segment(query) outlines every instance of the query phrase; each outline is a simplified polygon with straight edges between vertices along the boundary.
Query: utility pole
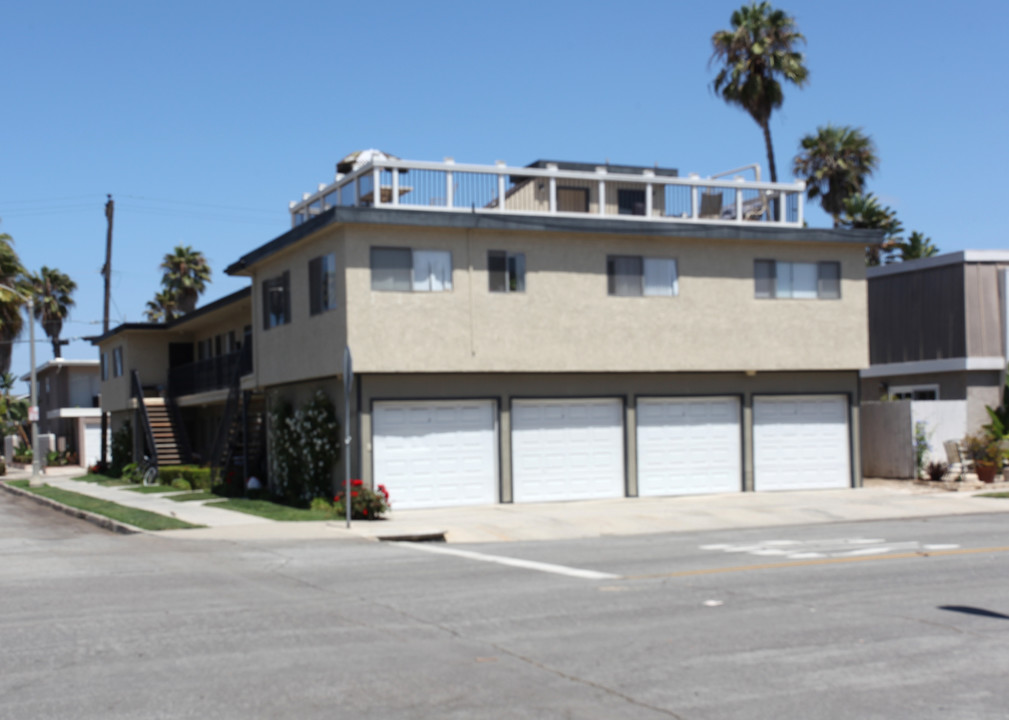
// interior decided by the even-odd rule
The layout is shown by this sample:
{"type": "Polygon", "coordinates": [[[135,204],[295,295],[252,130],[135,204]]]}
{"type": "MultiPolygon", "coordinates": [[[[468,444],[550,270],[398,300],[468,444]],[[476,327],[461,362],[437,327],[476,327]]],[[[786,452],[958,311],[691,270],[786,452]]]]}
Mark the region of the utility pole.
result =
{"type": "MultiPolygon", "coordinates": [[[[113,221],[114,213],[114,202],[110,193],[104,210],[107,221],[106,258],[102,270],[104,278],[104,300],[103,335],[109,333],[109,327],[111,268],[113,221]]],[[[100,464],[103,470],[107,467],[108,417],[106,413],[102,408],[101,413],[100,464]]],[[[106,374],[109,368],[106,363],[106,374]]]]}

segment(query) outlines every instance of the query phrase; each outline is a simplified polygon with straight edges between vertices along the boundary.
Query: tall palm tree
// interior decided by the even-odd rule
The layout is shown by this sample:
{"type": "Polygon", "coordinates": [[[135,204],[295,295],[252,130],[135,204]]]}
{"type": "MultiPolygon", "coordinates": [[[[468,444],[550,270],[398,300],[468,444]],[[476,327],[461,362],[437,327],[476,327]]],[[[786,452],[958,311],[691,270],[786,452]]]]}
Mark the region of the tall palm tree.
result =
{"type": "Polygon", "coordinates": [[[173,321],[178,310],[176,295],[171,291],[166,289],[156,294],[153,300],[148,301],[144,314],[149,322],[163,322],[167,323],[173,321]]]}
{"type": "Polygon", "coordinates": [[[845,199],[843,213],[839,227],[853,229],[880,229],[884,231],[884,240],[879,244],[869,246],[866,250],[866,264],[870,266],[880,265],[882,253],[891,254],[901,241],[900,235],[903,231],[903,227],[893,210],[887,206],[882,206],[873,194],[859,195],[845,199]]]}
{"type": "Polygon", "coordinates": [[[55,358],[61,357],[60,338],[64,320],[68,317],[69,309],[75,305],[72,295],[77,287],[76,283],[67,275],[54,268],[43,266],[37,275],[32,274],[28,276],[30,291],[35,299],[34,312],[35,319],[39,321],[52,343],[55,358]]]}
{"type": "MultiPolygon", "coordinates": [[[[13,343],[22,330],[24,320],[21,311],[24,300],[20,295],[0,288],[0,373],[9,371],[10,367],[13,343]]],[[[0,237],[0,284],[22,290],[24,269],[16,252],[13,247],[13,238],[4,232],[0,237]]]]}
{"type": "Polygon", "coordinates": [[[816,135],[806,135],[800,142],[801,152],[794,158],[793,171],[797,177],[806,181],[809,200],[820,197],[822,209],[833,217],[834,227],[839,227],[845,199],[863,192],[865,181],[879,165],[874,142],[859,129],[848,126],[834,126],[829,123],[825,126],[818,127],[816,135]]]}
{"type": "Polygon", "coordinates": [[[896,244],[896,252],[901,262],[905,261],[933,256],[939,253],[939,248],[933,244],[930,238],[917,231],[913,231],[907,239],[901,241],[896,244]]]}
{"type": "Polygon", "coordinates": [[[182,314],[190,312],[195,308],[198,298],[204,291],[211,276],[211,270],[202,252],[196,251],[190,246],[179,245],[170,253],[166,254],[160,266],[163,271],[162,285],[175,296],[177,308],[182,314]]]}
{"type": "Polygon", "coordinates": [[[776,168],[769,124],[772,111],[782,106],[784,96],[780,79],[800,87],[807,81],[808,71],[804,64],[804,55],[794,49],[806,39],[797,29],[793,18],[781,11],[773,9],[768,2],[754,2],[733,12],[730,19],[732,29],[716,31],[712,37],[713,53],[710,63],[718,61],[721,67],[712,84],[712,88],[729,104],[738,105],[748,113],[763,130],[771,180],[777,181],[776,168]]]}

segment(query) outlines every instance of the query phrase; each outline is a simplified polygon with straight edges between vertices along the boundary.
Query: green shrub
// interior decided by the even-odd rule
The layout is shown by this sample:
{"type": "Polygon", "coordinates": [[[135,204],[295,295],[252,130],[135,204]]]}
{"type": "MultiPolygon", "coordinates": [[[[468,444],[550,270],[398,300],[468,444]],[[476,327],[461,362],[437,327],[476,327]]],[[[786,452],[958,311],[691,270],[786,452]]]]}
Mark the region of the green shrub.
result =
{"type": "Polygon", "coordinates": [[[333,513],[333,505],[326,498],[313,498],[310,504],[310,510],[315,511],[326,512],[333,513]]]}
{"type": "Polygon", "coordinates": [[[339,425],[333,404],[322,390],[317,390],[311,402],[295,411],[286,405],[280,405],[271,413],[270,430],[272,435],[270,476],[276,495],[285,503],[303,507],[316,497],[328,497],[332,488],[332,469],[339,457],[340,442],[339,425]]]}
{"type": "Polygon", "coordinates": [[[112,434],[111,439],[111,463],[109,469],[109,475],[116,478],[121,477],[124,467],[132,460],[133,448],[133,435],[130,423],[127,420],[119,429],[112,434]]]}
{"type": "Polygon", "coordinates": [[[159,467],[159,483],[175,487],[174,482],[178,479],[184,480],[193,488],[204,490],[211,490],[211,478],[210,469],[194,465],[167,465],[159,467]]]}
{"type": "Polygon", "coordinates": [[[140,483],[142,479],[138,464],[132,462],[123,466],[119,475],[120,478],[135,483],[140,483]]]}
{"type": "Polygon", "coordinates": [[[189,481],[182,477],[176,477],[170,484],[172,488],[182,491],[189,491],[193,489],[189,481]]]}

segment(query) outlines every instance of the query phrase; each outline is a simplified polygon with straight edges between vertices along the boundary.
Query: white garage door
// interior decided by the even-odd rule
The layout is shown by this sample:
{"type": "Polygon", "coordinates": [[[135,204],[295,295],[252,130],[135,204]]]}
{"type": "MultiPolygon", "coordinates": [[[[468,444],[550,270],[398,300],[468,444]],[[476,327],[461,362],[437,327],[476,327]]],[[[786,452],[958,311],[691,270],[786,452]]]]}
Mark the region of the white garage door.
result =
{"type": "MultiPolygon", "coordinates": [[[[96,464],[100,461],[101,447],[101,426],[100,421],[94,422],[86,422],[84,434],[84,457],[81,459],[86,463],[86,467],[90,467],[96,464]]],[[[111,447],[111,431],[107,436],[107,448],[111,447]]],[[[106,457],[112,457],[109,451],[106,457]]]]}
{"type": "Polygon", "coordinates": [[[848,426],[848,399],[843,396],[804,396],[754,398],[754,486],[756,491],[842,488],[850,487],[850,436],[848,426]]]}
{"type": "Polygon", "coordinates": [[[739,398],[730,397],[701,397],[697,398],[640,398],[637,404],[638,491],[640,496],[654,496],[684,494],[738,492],[742,488],[740,408],[739,398]]]}
{"type": "Polygon", "coordinates": [[[513,497],[515,502],[531,502],[620,497],[624,496],[623,409],[620,400],[518,400],[513,403],[512,414],[513,497]]]}
{"type": "Polygon", "coordinates": [[[495,405],[490,401],[378,402],[374,404],[373,427],[374,478],[377,484],[384,484],[390,493],[393,509],[401,509],[486,504],[497,502],[497,435],[495,405]]]}

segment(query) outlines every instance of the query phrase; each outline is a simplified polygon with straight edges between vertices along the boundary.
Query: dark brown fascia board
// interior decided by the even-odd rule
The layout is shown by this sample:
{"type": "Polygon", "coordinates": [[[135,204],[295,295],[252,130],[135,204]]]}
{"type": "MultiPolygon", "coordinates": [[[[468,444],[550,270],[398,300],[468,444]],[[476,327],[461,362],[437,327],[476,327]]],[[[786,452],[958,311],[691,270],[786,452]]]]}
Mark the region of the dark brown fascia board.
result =
{"type": "Polygon", "coordinates": [[[557,232],[692,238],[718,240],[844,243],[864,246],[883,242],[883,230],[857,230],[826,228],[796,228],[737,223],[713,224],[664,222],[602,219],[596,216],[585,218],[521,215],[487,212],[437,212],[405,209],[333,207],[245,255],[225,269],[225,273],[231,275],[248,274],[252,266],[320,230],[336,224],[351,224],[516,231],[521,232],[557,232]]]}
{"type": "Polygon", "coordinates": [[[170,323],[123,323],[101,335],[83,338],[95,345],[121,332],[132,331],[162,331],[173,330],[195,319],[239,301],[251,295],[251,285],[229,294],[174,320],[170,323]]]}

